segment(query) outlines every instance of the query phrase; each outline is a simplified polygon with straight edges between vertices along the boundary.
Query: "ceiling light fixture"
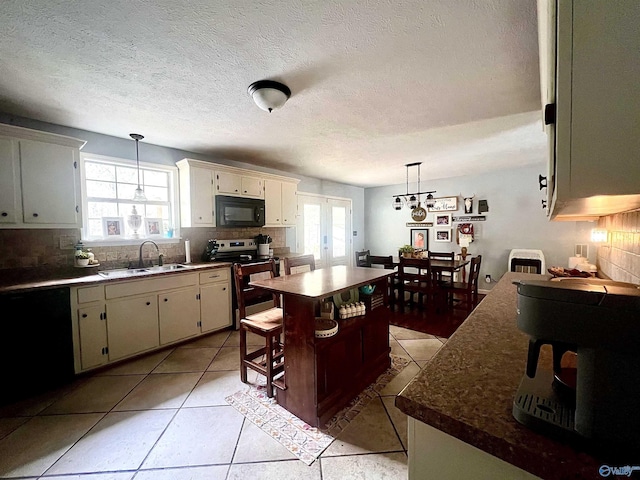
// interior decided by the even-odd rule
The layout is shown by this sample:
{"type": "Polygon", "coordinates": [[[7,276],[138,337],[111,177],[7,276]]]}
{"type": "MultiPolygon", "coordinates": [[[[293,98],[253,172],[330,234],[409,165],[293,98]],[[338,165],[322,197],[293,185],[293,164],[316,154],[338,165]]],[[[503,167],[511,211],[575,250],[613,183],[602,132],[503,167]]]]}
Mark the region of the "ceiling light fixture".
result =
{"type": "Polygon", "coordinates": [[[415,162],[417,163],[406,164],[405,166],[407,170],[406,177],[407,192],[403,195],[394,195],[394,199],[392,205],[395,210],[401,210],[405,204],[410,209],[414,211],[420,209],[418,217],[422,216],[426,217],[426,212],[421,206],[421,196],[426,194],[425,201],[425,208],[432,208],[434,204],[434,198],[432,194],[436,191],[420,191],[420,168],[421,162],[415,162]],[[411,193],[409,191],[409,167],[417,167],[417,180],[416,187],[418,191],[411,193]]]}
{"type": "Polygon", "coordinates": [[[133,200],[137,202],[143,202],[147,201],[145,194],[140,184],[140,178],[139,155],[139,151],[138,146],[139,140],[141,140],[145,137],[139,134],[131,133],[130,137],[135,140],[136,146],[136,158],[137,172],[138,182],[137,187],[134,194],[133,200]]]}
{"type": "Polygon", "coordinates": [[[261,80],[251,84],[248,88],[249,93],[258,107],[270,113],[275,109],[277,109],[283,106],[291,95],[290,89],[285,85],[276,81],[266,80],[261,80]]]}

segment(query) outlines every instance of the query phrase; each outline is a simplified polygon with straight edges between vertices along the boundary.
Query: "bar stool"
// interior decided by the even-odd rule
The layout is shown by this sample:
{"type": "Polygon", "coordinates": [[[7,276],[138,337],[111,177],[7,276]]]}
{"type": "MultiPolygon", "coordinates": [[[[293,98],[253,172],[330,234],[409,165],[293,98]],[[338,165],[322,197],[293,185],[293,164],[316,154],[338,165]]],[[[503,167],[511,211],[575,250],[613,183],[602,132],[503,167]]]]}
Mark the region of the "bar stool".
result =
{"type": "Polygon", "coordinates": [[[274,260],[270,258],[269,262],[264,262],[249,264],[234,264],[234,275],[238,308],[240,317],[240,352],[241,360],[240,369],[241,381],[247,384],[247,368],[254,370],[266,377],[266,391],[268,397],[273,397],[273,387],[285,388],[283,378],[276,379],[284,370],[284,349],[280,339],[283,329],[283,311],[280,307],[280,299],[278,294],[272,294],[274,307],[251,315],[246,315],[246,306],[264,301],[266,291],[249,285],[252,275],[262,274],[271,278],[276,277],[276,265],[274,260]],[[265,346],[253,352],[247,352],[247,331],[265,338],[265,346]]]}

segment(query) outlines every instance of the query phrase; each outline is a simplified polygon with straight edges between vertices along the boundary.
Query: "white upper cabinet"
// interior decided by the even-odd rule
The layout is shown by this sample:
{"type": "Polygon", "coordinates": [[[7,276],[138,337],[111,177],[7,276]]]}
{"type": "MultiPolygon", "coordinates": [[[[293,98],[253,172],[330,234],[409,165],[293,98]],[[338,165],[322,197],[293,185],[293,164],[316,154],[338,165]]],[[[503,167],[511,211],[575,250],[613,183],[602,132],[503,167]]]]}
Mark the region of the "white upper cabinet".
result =
{"type": "Polygon", "coordinates": [[[64,228],[81,227],[79,157],[79,149],[86,143],[77,139],[6,125],[0,125],[0,227],[21,228],[64,228]]]}
{"type": "Polygon", "coordinates": [[[214,174],[214,170],[190,164],[189,160],[185,159],[177,162],[179,171],[181,227],[194,227],[198,226],[209,227],[215,227],[214,174]]]}
{"type": "Polygon", "coordinates": [[[296,196],[297,190],[297,183],[270,179],[265,179],[265,226],[283,226],[296,224],[297,200],[296,196]]]}
{"type": "Polygon", "coordinates": [[[248,170],[191,159],[183,159],[177,162],[180,176],[180,198],[181,226],[186,227],[216,227],[215,195],[225,195],[249,198],[265,199],[265,226],[295,226],[297,207],[297,179],[248,170]]]}
{"type": "Polygon", "coordinates": [[[549,169],[547,176],[548,212],[553,220],[574,220],[611,214],[640,207],[640,137],[638,133],[640,124],[640,85],[637,67],[640,63],[640,2],[633,0],[613,2],[606,0],[581,0],[569,1],[539,0],[538,7],[539,18],[542,99],[546,106],[545,122],[550,144],[549,169]]]}
{"type": "Polygon", "coordinates": [[[215,171],[216,181],[216,194],[244,197],[257,198],[264,198],[263,179],[255,176],[247,175],[224,171],[215,171]]]}

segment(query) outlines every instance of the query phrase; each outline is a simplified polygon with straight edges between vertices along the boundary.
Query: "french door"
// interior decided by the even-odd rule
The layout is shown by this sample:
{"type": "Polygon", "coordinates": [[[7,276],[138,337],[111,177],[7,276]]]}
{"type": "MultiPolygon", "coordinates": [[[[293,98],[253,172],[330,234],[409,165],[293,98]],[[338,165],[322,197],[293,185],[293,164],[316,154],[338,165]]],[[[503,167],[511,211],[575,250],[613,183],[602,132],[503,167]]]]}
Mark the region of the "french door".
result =
{"type": "Polygon", "coordinates": [[[298,193],[297,251],[306,254],[314,254],[317,269],[337,265],[350,265],[352,254],[351,227],[351,200],[310,194],[298,193]]]}

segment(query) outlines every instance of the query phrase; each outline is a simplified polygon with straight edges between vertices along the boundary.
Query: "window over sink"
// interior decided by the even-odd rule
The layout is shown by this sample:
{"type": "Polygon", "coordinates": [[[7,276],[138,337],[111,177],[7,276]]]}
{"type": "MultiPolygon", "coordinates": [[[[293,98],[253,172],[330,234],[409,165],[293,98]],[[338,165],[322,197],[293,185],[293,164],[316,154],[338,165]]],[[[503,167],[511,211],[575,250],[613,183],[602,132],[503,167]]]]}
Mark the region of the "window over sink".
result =
{"type": "Polygon", "coordinates": [[[83,217],[82,239],[84,243],[96,245],[101,244],[116,245],[138,244],[146,239],[152,239],[156,242],[178,242],[180,237],[179,227],[177,190],[178,172],[177,167],[140,162],[140,184],[147,198],[144,202],[133,202],[134,192],[138,185],[138,174],[135,161],[86,153],[81,153],[81,166],[83,217]],[[111,239],[105,235],[103,218],[122,218],[123,234],[111,239]],[[137,231],[138,236],[127,220],[134,206],[137,212],[142,218],[142,225],[137,231]],[[154,226],[159,223],[160,231],[149,232],[146,228],[146,219],[154,219],[154,226]]]}

